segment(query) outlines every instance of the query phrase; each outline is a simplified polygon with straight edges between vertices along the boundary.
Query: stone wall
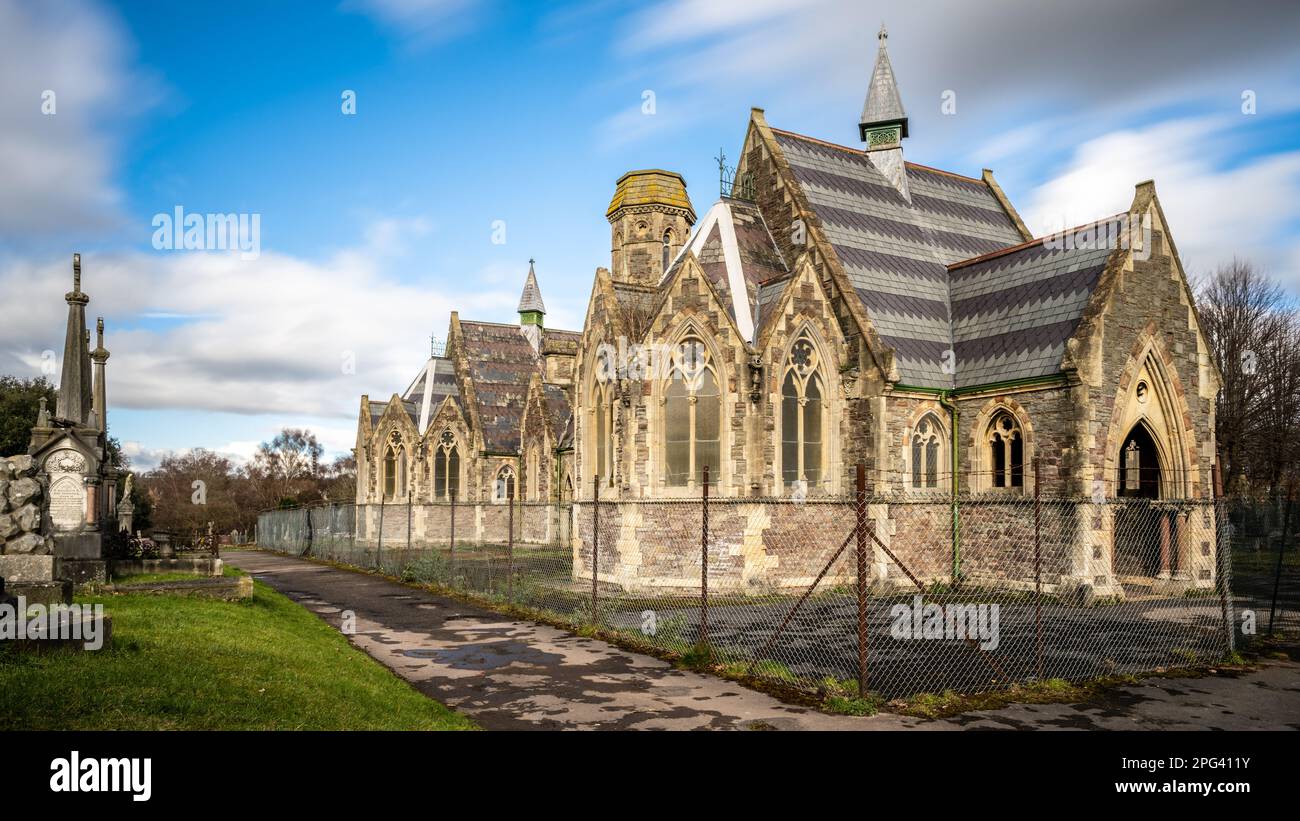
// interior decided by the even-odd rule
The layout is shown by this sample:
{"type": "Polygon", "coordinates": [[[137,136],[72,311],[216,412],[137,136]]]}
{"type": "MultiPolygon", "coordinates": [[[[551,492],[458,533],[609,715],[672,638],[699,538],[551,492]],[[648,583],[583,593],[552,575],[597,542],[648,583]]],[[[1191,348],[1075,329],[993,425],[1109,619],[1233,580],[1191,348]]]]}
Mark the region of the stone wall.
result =
{"type": "MultiPolygon", "coordinates": [[[[567,544],[569,505],[553,503],[515,503],[512,523],[510,506],[502,503],[468,503],[455,505],[455,540],[457,544],[506,544],[512,525],[515,544],[567,544]]],[[[404,546],[409,539],[413,547],[450,544],[452,534],[452,505],[415,503],[412,507],[402,504],[385,504],[382,508],[383,525],[382,538],[385,546],[404,546]]],[[[356,505],[355,544],[372,548],[379,543],[381,506],[377,504],[356,505]]]]}
{"type": "Polygon", "coordinates": [[[29,556],[50,555],[53,551],[53,539],[42,534],[43,487],[36,477],[37,466],[31,456],[22,455],[0,459],[0,554],[11,556],[29,556]]]}
{"type": "MultiPolygon", "coordinates": [[[[709,503],[709,589],[747,594],[806,589],[829,564],[819,590],[854,582],[856,571],[854,529],[856,514],[851,500],[797,502],[724,500],[709,503]],[[830,559],[848,541],[838,560],[830,559]]],[[[1109,565],[1110,543],[1097,542],[1088,523],[1094,514],[1091,501],[1056,496],[1041,500],[1037,529],[1032,498],[993,493],[962,497],[959,507],[960,537],[958,556],[961,576],[970,587],[1031,591],[1039,581],[1045,594],[1076,595],[1080,579],[1094,572],[1093,563],[1109,565]]],[[[699,502],[614,501],[600,504],[598,578],[625,591],[686,590],[698,588],[701,576],[703,511],[699,502]]],[[[871,586],[876,593],[914,590],[913,577],[925,585],[949,585],[953,577],[952,507],[949,495],[935,494],[929,498],[907,495],[868,498],[867,519],[877,539],[866,538],[871,586]]],[[[1172,530],[1174,561],[1190,565],[1198,561],[1201,536],[1213,539],[1211,519],[1194,508],[1172,530]]],[[[572,551],[574,580],[590,579],[596,530],[592,504],[577,503],[572,551]]]]}

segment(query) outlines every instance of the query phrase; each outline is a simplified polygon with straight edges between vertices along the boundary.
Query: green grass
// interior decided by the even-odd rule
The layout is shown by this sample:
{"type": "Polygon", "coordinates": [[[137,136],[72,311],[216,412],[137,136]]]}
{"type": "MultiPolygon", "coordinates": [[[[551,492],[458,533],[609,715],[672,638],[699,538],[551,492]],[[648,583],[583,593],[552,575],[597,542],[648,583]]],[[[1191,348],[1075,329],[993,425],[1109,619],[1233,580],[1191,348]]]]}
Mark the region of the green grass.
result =
{"type": "Polygon", "coordinates": [[[34,654],[0,649],[0,729],[475,729],[472,721],[423,696],[376,661],[350,645],[345,637],[309,612],[263,584],[255,583],[254,596],[239,602],[140,594],[78,597],[80,603],[102,603],[113,620],[113,646],[97,652],[51,651],[34,654]]]}

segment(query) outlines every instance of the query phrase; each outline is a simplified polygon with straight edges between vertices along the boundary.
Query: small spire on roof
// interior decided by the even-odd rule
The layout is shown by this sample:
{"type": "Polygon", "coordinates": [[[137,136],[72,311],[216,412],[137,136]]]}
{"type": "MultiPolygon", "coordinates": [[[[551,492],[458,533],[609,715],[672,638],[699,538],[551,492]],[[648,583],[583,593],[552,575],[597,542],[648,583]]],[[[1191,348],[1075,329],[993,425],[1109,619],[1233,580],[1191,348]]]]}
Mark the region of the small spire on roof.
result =
{"type": "Polygon", "coordinates": [[[885,129],[901,131],[895,137],[894,141],[907,136],[907,118],[903,107],[887,49],[888,34],[883,21],[878,36],[879,45],[875,65],[860,121],[860,135],[862,140],[869,143],[868,148],[878,145],[885,136],[885,129]]]}
{"type": "Polygon", "coordinates": [[[529,259],[530,267],[517,311],[521,314],[530,313],[545,314],[545,308],[536,278],[534,267],[535,260],[529,259]]]}

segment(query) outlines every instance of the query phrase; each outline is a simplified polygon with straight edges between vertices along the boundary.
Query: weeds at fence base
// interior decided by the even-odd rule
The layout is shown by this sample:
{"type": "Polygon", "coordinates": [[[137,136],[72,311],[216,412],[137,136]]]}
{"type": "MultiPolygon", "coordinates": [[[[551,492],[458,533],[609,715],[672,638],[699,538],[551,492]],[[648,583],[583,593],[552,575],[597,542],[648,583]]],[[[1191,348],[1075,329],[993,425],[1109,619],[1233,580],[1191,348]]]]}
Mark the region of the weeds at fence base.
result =
{"type": "Polygon", "coordinates": [[[772,696],[784,702],[842,715],[871,716],[883,711],[933,720],[969,712],[996,709],[1012,704],[1080,703],[1102,699],[1114,688],[1134,685],[1151,678],[1195,678],[1210,675],[1236,676],[1254,669],[1249,659],[1274,658],[1285,660],[1300,656],[1300,648],[1286,636],[1259,637],[1245,657],[1235,651],[1214,664],[1189,651],[1172,651],[1189,666],[1162,668],[1138,674],[1111,674],[1080,681],[1053,679],[1002,686],[992,685],[990,690],[964,694],[949,690],[939,693],[920,693],[887,701],[874,692],[860,698],[857,681],[824,677],[811,691],[808,682],[778,660],[762,659],[751,661],[725,657],[714,645],[685,645],[679,650],[665,648],[665,629],[674,630],[672,623],[662,624],[654,642],[634,631],[609,628],[606,607],[601,607],[594,622],[589,608],[576,607],[567,615],[508,602],[504,596],[482,596],[438,582],[419,581],[406,571],[401,576],[327,559],[304,556],[304,560],[342,570],[369,574],[505,615],[546,624],[668,662],[678,668],[710,674],[772,696]]]}

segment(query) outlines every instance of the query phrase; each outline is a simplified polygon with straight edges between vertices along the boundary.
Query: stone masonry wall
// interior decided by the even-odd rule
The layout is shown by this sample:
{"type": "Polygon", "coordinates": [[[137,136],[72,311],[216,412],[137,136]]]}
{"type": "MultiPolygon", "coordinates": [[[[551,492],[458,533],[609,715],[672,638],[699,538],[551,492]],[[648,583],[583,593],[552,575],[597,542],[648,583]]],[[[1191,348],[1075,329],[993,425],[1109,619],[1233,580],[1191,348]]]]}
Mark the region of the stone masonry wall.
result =
{"type": "Polygon", "coordinates": [[[36,476],[37,467],[31,456],[22,455],[0,459],[0,553],[7,555],[49,555],[53,549],[53,538],[41,534],[43,489],[36,476]]]}

